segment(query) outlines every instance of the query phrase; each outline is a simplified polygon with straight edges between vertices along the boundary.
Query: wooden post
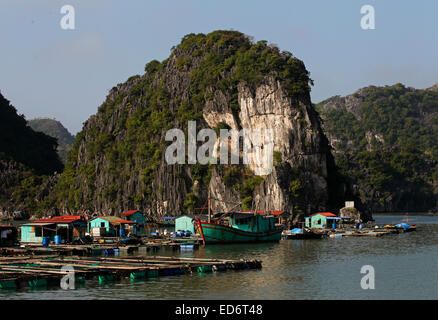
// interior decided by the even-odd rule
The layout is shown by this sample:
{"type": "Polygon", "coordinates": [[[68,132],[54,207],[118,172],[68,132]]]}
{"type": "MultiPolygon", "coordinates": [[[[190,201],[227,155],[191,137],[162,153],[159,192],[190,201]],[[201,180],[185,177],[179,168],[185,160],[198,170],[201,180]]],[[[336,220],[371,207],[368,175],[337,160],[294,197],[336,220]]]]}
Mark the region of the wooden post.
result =
{"type": "Polygon", "coordinates": [[[200,230],[201,237],[203,241],[203,245],[205,248],[205,240],[204,236],[201,222],[199,218],[198,217],[197,222],[199,225],[199,232],[200,230]]]}

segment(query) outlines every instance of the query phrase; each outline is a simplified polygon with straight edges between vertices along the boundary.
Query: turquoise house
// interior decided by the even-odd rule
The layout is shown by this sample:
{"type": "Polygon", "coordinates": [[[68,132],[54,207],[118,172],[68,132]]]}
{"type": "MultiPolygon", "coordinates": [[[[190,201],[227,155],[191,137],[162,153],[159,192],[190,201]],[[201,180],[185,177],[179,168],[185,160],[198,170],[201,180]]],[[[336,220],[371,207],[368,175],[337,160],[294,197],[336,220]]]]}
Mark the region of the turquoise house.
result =
{"type": "Polygon", "coordinates": [[[175,231],[177,232],[178,230],[189,231],[193,234],[195,233],[195,230],[193,221],[194,217],[193,216],[183,215],[176,218],[175,219],[175,231]]]}
{"type": "Polygon", "coordinates": [[[88,231],[92,236],[97,237],[121,237],[125,236],[129,233],[135,234],[135,221],[123,220],[122,218],[114,216],[105,216],[101,217],[96,217],[88,221],[88,231]]]}
{"type": "Polygon", "coordinates": [[[332,213],[328,212],[323,212],[319,213],[315,213],[309,217],[305,217],[305,225],[306,227],[315,228],[330,228],[329,224],[327,219],[331,217],[336,217],[336,215],[332,213]]]}
{"type": "Polygon", "coordinates": [[[23,224],[21,227],[21,242],[38,243],[43,243],[43,238],[47,238],[50,241],[55,241],[55,237],[58,236],[59,241],[62,241],[68,243],[78,240],[84,237],[87,227],[87,223],[84,216],[65,215],[67,216],[59,216],[48,219],[40,219],[31,223],[23,224]]]}
{"type": "Polygon", "coordinates": [[[334,229],[339,227],[340,223],[342,223],[342,221],[350,219],[351,218],[338,217],[334,214],[329,212],[323,212],[321,213],[316,213],[308,217],[305,217],[305,227],[310,228],[330,228],[334,229]]]}
{"type": "Polygon", "coordinates": [[[146,230],[145,226],[146,222],[146,218],[143,214],[143,213],[138,210],[131,210],[123,213],[122,216],[125,220],[132,221],[136,223],[135,230],[134,234],[139,235],[146,235],[146,230]]]}

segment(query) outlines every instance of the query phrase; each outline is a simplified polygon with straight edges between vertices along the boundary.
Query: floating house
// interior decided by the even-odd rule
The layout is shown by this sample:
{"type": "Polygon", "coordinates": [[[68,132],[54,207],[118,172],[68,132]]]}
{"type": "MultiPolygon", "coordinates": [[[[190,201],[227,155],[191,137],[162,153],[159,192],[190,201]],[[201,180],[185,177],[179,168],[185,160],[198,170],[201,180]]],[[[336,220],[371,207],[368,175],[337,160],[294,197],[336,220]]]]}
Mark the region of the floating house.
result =
{"type": "Polygon", "coordinates": [[[87,227],[87,223],[84,216],[65,215],[67,216],[59,216],[48,219],[40,219],[31,223],[23,224],[21,227],[21,242],[42,243],[44,238],[46,238],[50,241],[54,241],[56,244],[74,242],[72,241],[78,240],[84,237],[87,227]]]}
{"type": "Polygon", "coordinates": [[[351,218],[342,217],[338,217],[334,214],[329,212],[323,212],[319,213],[316,213],[308,217],[305,217],[305,226],[308,228],[330,228],[334,229],[340,227],[343,221],[351,219],[351,218]]]}
{"type": "Polygon", "coordinates": [[[104,216],[100,217],[96,217],[88,221],[88,231],[92,236],[97,237],[124,237],[130,233],[135,235],[136,231],[135,227],[136,223],[135,221],[123,220],[122,218],[114,216],[104,216]]]}
{"type": "Polygon", "coordinates": [[[0,246],[10,246],[16,244],[18,240],[18,231],[16,227],[8,225],[0,225],[0,246]]]}
{"type": "Polygon", "coordinates": [[[195,222],[198,218],[199,219],[203,221],[207,221],[208,217],[207,215],[182,215],[180,216],[175,218],[175,232],[178,232],[179,230],[184,231],[190,231],[193,235],[195,232],[195,222]]]}
{"type": "Polygon", "coordinates": [[[184,231],[190,231],[191,233],[195,233],[193,218],[194,220],[194,216],[184,215],[180,216],[175,218],[175,231],[181,230],[184,231]]]}
{"type": "Polygon", "coordinates": [[[175,225],[175,217],[163,217],[163,222],[162,224],[166,226],[169,226],[174,227],[175,225]]]}
{"type": "Polygon", "coordinates": [[[122,214],[122,218],[126,219],[128,221],[132,221],[136,223],[135,227],[135,234],[140,236],[146,234],[146,230],[145,226],[146,222],[146,218],[143,214],[143,213],[138,210],[129,210],[131,211],[127,211],[122,214]]]}

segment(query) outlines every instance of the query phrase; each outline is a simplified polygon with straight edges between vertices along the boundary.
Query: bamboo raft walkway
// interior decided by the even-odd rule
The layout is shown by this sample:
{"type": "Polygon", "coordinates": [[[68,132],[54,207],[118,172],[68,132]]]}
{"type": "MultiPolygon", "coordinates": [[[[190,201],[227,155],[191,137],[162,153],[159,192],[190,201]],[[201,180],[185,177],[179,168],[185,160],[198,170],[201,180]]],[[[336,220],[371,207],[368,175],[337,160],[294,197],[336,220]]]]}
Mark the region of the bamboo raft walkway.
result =
{"type": "Polygon", "coordinates": [[[104,243],[82,244],[77,245],[69,244],[51,244],[47,247],[42,246],[42,244],[22,244],[22,246],[0,248],[0,256],[5,255],[64,255],[91,256],[127,254],[143,254],[147,252],[156,252],[162,249],[170,249],[174,251],[193,250],[199,249],[201,244],[199,239],[182,238],[180,239],[148,239],[142,244],[138,244],[104,243]]]}
{"type": "Polygon", "coordinates": [[[262,262],[257,260],[235,260],[167,257],[163,256],[151,256],[107,257],[57,256],[48,255],[39,257],[31,256],[24,256],[4,257],[0,258],[0,289],[43,288],[50,286],[60,286],[60,281],[68,273],[61,268],[68,265],[74,268],[75,283],[83,283],[89,280],[98,280],[102,284],[123,279],[140,280],[159,277],[195,273],[206,273],[233,270],[239,270],[262,269],[262,262]]]}
{"type": "Polygon", "coordinates": [[[333,231],[329,232],[329,237],[333,238],[348,237],[379,237],[392,234],[397,234],[401,232],[402,231],[391,229],[381,228],[377,229],[373,228],[365,228],[367,229],[355,230],[347,230],[337,231],[333,232],[333,231]]]}

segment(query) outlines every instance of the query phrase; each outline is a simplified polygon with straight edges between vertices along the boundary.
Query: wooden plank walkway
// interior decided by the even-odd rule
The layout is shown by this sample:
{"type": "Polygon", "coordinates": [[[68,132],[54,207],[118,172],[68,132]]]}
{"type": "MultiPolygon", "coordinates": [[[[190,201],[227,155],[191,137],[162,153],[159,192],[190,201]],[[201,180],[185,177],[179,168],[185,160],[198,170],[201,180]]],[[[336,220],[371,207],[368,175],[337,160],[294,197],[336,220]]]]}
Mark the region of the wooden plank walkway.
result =
{"type": "Polygon", "coordinates": [[[196,272],[203,273],[232,270],[243,270],[258,269],[262,268],[262,262],[257,260],[236,260],[168,257],[164,256],[151,256],[105,257],[59,256],[21,256],[0,258],[0,289],[13,289],[25,287],[45,287],[51,285],[59,286],[61,278],[68,273],[61,268],[65,266],[73,267],[75,278],[82,281],[98,279],[100,283],[128,278],[132,280],[149,278],[162,276],[179,275],[196,272]]]}

